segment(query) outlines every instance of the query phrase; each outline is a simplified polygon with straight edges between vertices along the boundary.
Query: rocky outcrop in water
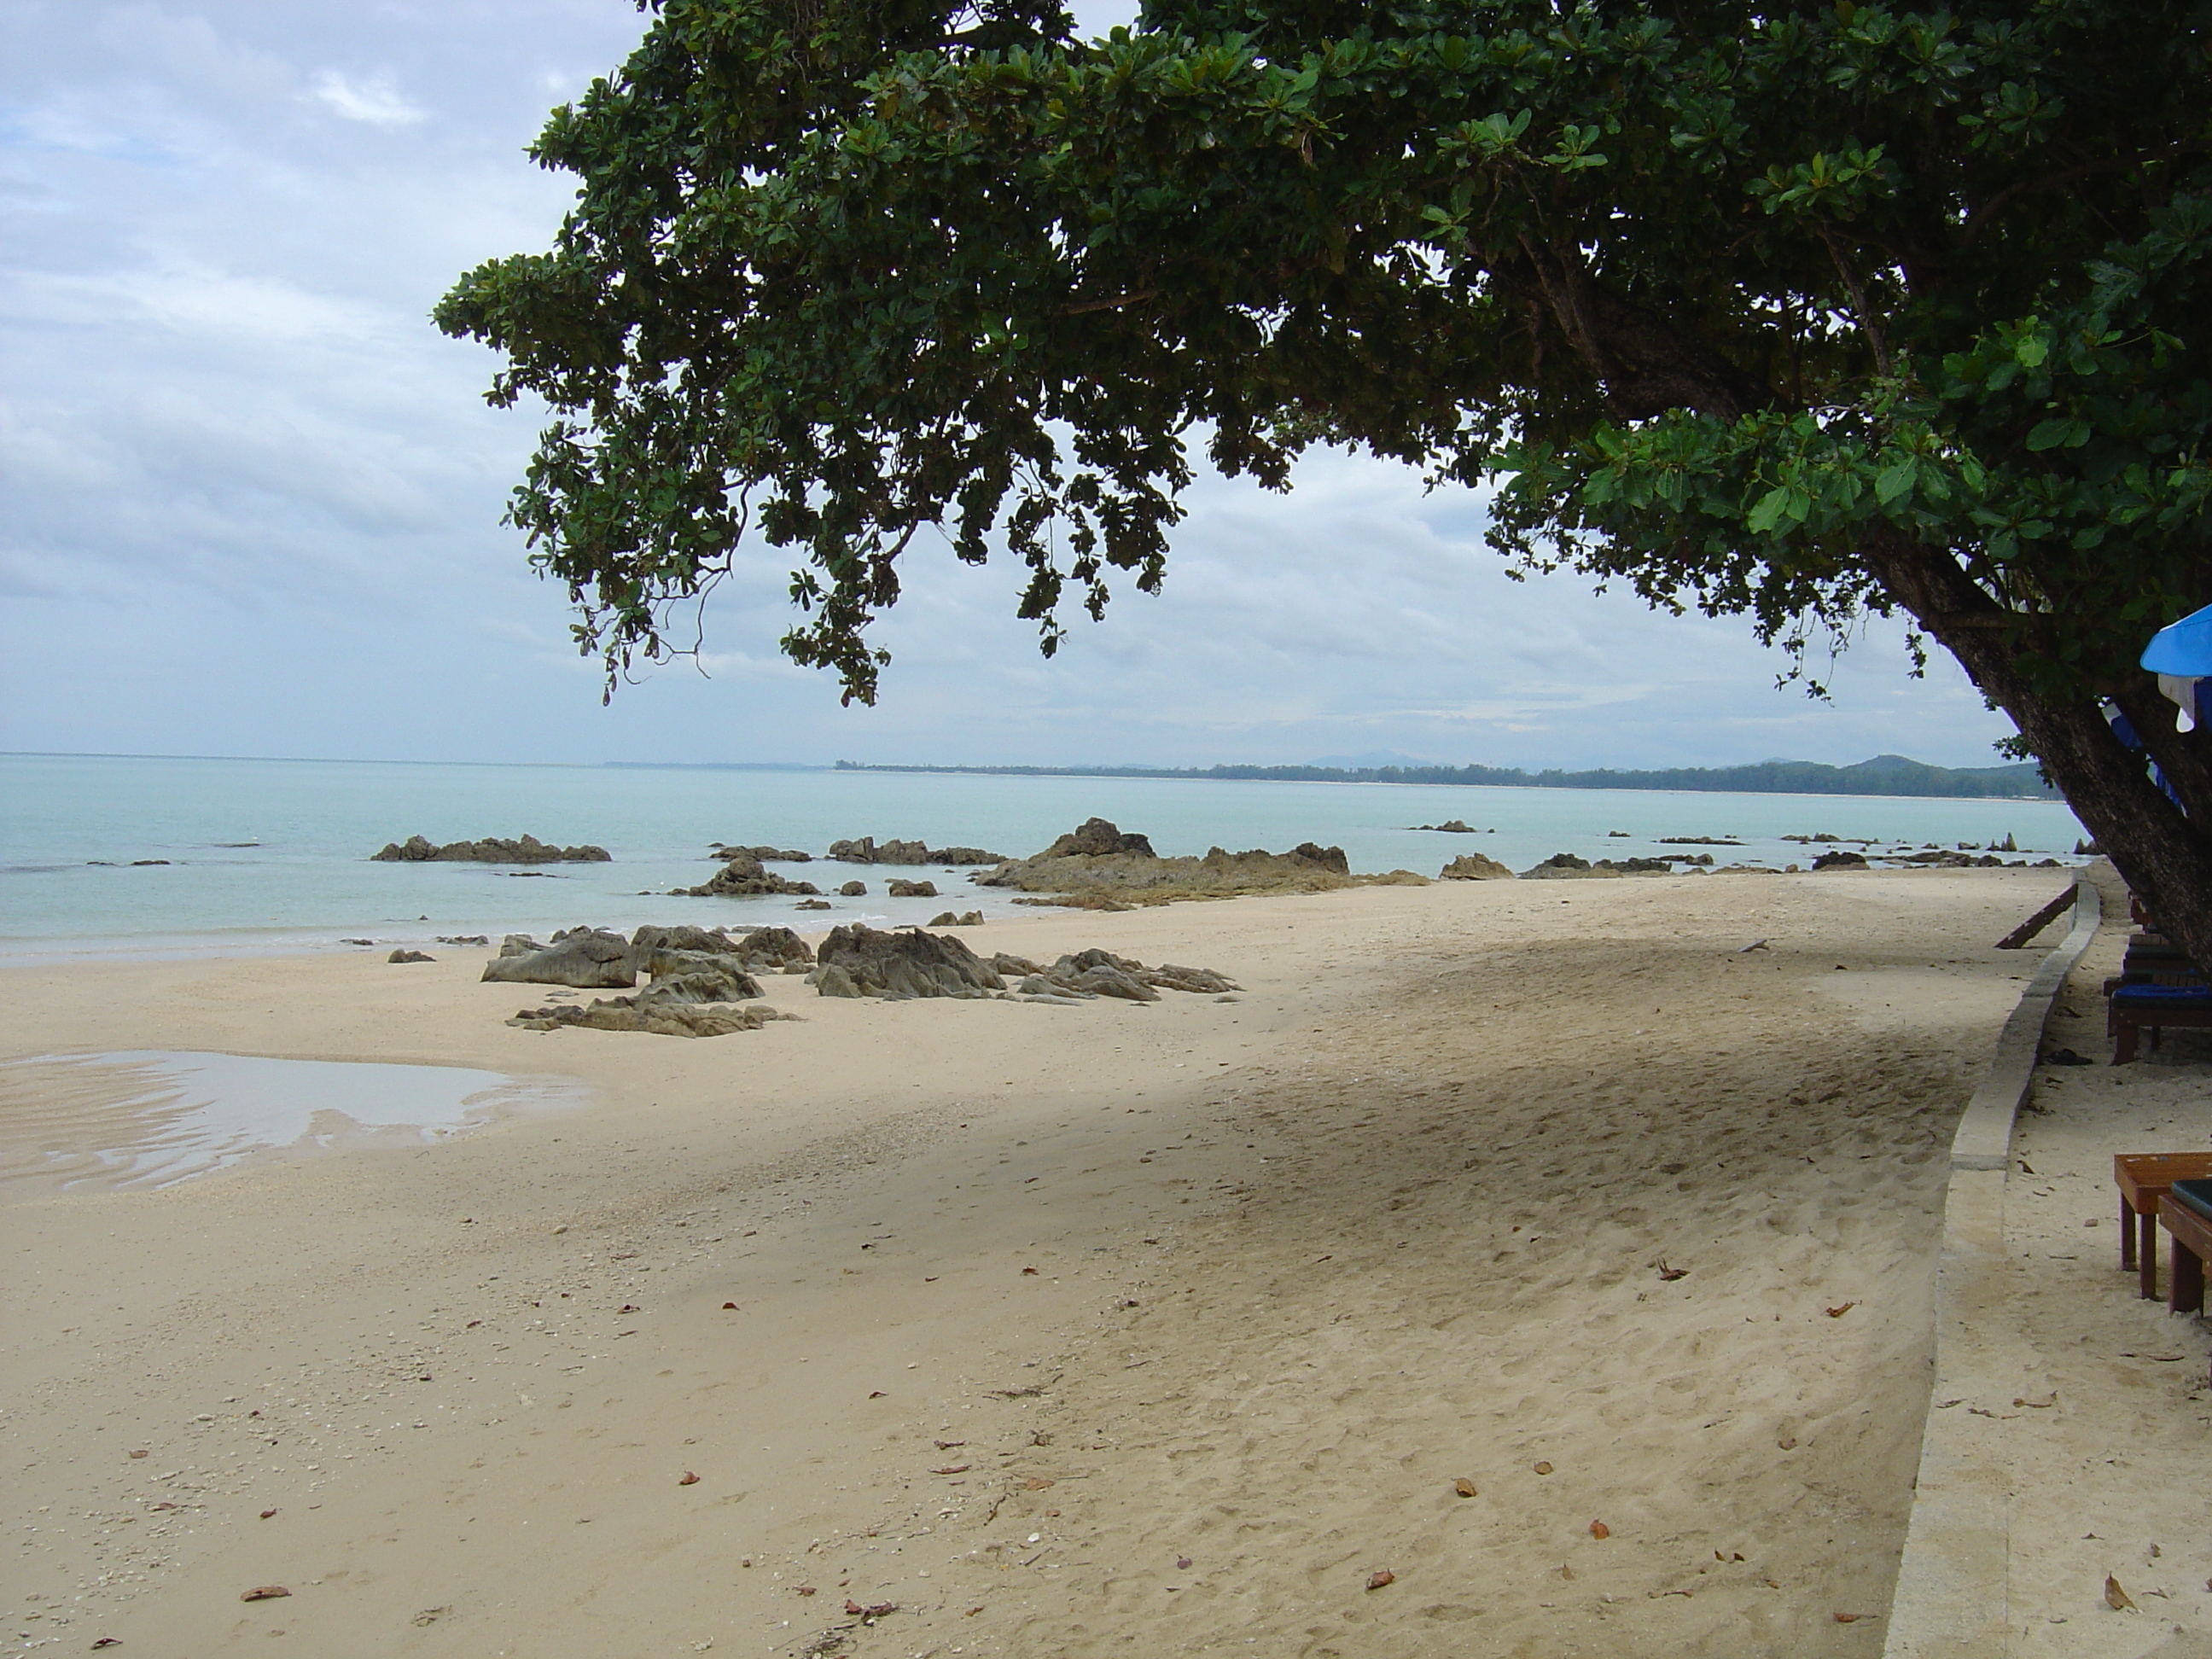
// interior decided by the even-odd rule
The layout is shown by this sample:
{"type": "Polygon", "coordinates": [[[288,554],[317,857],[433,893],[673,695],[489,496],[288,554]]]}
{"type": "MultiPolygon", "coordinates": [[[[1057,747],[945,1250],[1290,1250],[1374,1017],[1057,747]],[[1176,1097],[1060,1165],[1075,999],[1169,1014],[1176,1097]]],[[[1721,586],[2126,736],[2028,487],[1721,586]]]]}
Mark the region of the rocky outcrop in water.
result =
{"type": "Polygon", "coordinates": [[[564,848],[545,843],[529,835],[513,841],[498,838],[435,845],[418,834],[402,843],[389,843],[372,856],[372,861],[400,862],[459,861],[526,864],[610,861],[611,856],[605,848],[589,844],[564,848]]]}
{"type": "Polygon", "coordinates": [[[711,856],[725,860],[739,854],[746,854],[757,860],[805,863],[812,861],[812,855],[805,850],[776,848],[771,846],[747,846],[717,842],[714,844],[711,856]]]}
{"type": "Polygon", "coordinates": [[[403,948],[393,950],[387,958],[387,963],[394,964],[422,963],[434,962],[435,958],[421,951],[403,948]]]}
{"type": "Polygon", "coordinates": [[[629,942],[614,933],[580,927],[553,936],[553,943],[543,946],[526,935],[507,935],[500,954],[487,963],[481,981],[556,984],[583,988],[629,988],[635,984],[635,972],[629,942]]]}
{"type": "Polygon", "coordinates": [[[1440,871],[1439,879],[1450,880],[1486,880],[1515,878],[1516,873],[1504,864],[1479,853],[1469,853],[1455,858],[1440,871]]]}
{"type": "Polygon", "coordinates": [[[1123,908],[1126,903],[1164,903],[1178,898],[1212,898],[1243,893],[1321,891],[1350,885],[1381,883],[1419,884],[1425,878],[1401,870],[1382,876],[1352,875],[1342,848],[1306,842],[1280,854],[1257,849],[1236,854],[1215,847],[1203,858],[1159,858],[1145,836],[1123,832],[1108,820],[1093,818],[1032,858],[1009,862],[971,878],[975,884],[1059,896],[1042,902],[1101,909],[1123,908]]]}
{"type": "Polygon", "coordinates": [[[769,895],[818,896],[819,889],[811,883],[793,881],[765,870],[760,859],[749,851],[733,848],[720,871],[707,883],[692,888],[672,890],[672,896],[747,896],[769,895]]]}
{"type": "Polygon", "coordinates": [[[952,846],[931,848],[924,842],[893,839],[878,844],[872,836],[832,842],[827,855],[832,860],[855,863],[904,866],[930,865],[963,866],[1006,862],[1006,855],[971,847],[952,846]]]}
{"type": "Polygon", "coordinates": [[[1473,829],[1460,819],[1453,818],[1439,823],[1412,826],[1415,830],[1431,831],[1457,834],[1468,834],[1482,833],[1473,829]]]}
{"type": "Polygon", "coordinates": [[[888,882],[887,893],[890,897],[939,897],[939,892],[933,881],[925,879],[918,881],[894,878],[888,882]]]}
{"type": "Polygon", "coordinates": [[[866,896],[868,890],[864,882],[856,879],[845,882],[838,889],[839,896],[851,897],[866,896]]]}
{"type": "Polygon", "coordinates": [[[1003,979],[990,964],[979,957],[958,938],[913,930],[887,932],[854,924],[832,929],[817,952],[817,969],[808,978],[821,995],[840,997],[876,996],[891,1000],[943,997],[973,999],[1006,989],[1003,979]]]}

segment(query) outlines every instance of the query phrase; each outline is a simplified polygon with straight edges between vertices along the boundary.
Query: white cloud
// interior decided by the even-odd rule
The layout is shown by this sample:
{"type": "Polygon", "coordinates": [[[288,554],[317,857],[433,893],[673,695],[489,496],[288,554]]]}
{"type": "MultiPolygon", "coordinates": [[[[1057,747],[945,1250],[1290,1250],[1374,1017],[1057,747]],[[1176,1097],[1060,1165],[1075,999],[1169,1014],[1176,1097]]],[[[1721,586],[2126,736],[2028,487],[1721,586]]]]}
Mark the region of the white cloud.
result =
{"type": "Polygon", "coordinates": [[[361,80],[353,79],[332,70],[318,76],[311,95],[346,119],[387,128],[412,125],[428,118],[425,111],[404,100],[387,75],[361,80]]]}

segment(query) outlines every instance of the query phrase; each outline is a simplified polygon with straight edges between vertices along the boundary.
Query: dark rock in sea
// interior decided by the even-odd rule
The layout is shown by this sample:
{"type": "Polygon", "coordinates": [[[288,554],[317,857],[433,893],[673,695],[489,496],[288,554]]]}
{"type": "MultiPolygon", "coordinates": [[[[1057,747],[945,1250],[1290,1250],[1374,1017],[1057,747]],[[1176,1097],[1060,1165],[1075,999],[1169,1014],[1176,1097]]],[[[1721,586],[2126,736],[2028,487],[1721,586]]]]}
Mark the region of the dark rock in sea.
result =
{"type": "Polygon", "coordinates": [[[839,861],[882,865],[968,866],[1006,862],[1006,855],[972,847],[951,846],[932,848],[922,841],[890,840],[878,844],[872,836],[832,842],[827,856],[839,861]]]}
{"type": "Polygon", "coordinates": [[[1869,866],[1865,856],[1857,852],[1846,849],[1838,849],[1822,853],[1813,859],[1811,868],[1815,871],[1841,868],[1866,868],[1869,866]]]}
{"type": "Polygon", "coordinates": [[[1440,871],[1440,879],[1455,880],[1486,880],[1514,878],[1516,872],[1504,864],[1479,853],[1470,853],[1457,856],[1440,871]]]}
{"type": "Polygon", "coordinates": [[[1740,847],[1746,844],[1740,839],[1723,837],[1685,836],[1656,837],[1657,844],[1667,845],[1685,845],[1711,847],[1740,847]]]}
{"type": "Polygon", "coordinates": [[[1607,832],[1608,838],[1632,838],[1629,832],[1614,830],[1607,832]]]}
{"type": "Polygon", "coordinates": [[[868,890],[865,882],[855,879],[844,882],[838,890],[839,896],[848,897],[866,896],[868,890]]]}
{"type": "Polygon", "coordinates": [[[833,928],[817,951],[817,968],[810,979],[823,996],[872,995],[894,1000],[932,997],[979,998],[1006,988],[1002,977],[957,937],[911,930],[885,932],[855,924],[833,928]]]}
{"type": "Polygon", "coordinates": [[[563,848],[544,843],[529,834],[513,841],[494,837],[471,842],[460,842],[437,846],[418,834],[402,843],[390,843],[372,856],[372,861],[400,862],[459,861],[526,864],[558,862],[608,862],[611,856],[604,848],[588,844],[563,848]]]}
{"type": "Polygon", "coordinates": [[[1158,857],[1147,837],[1136,832],[1121,832],[1114,823],[1094,816],[1072,832],[1063,835],[1037,857],[1050,858],[1073,856],[1121,856],[1149,859],[1158,857]]]}
{"type": "Polygon", "coordinates": [[[151,867],[169,866],[172,861],[165,859],[149,859],[131,860],[131,867],[151,867]]]}
{"type": "Polygon", "coordinates": [[[364,938],[343,938],[338,942],[358,946],[374,946],[376,942],[373,939],[364,938]]]}
{"type": "Polygon", "coordinates": [[[893,897],[935,897],[939,896],[933,882],[928,880],[915,881],[893,878],[888,884],[888,896],[893,897]]]}
{"type": "Polygon", "coordinates": [[[827,911],[835,908],[829,901],[819,898],[807,898],[801,901],[793,908],[800,911],[827,911]]]}
{"type": "Polygon", "coordinates": [[[678,895],[694,896],[744,896],[769,895],[817,896],[820,890],[811,883],[795,882],[766,871],[759,859],[746,850],[733,850],[719,872],[703,885],[675,890],[678,895]]]}
{"type": "Polygon", "coordinates": [[[941,913],[927,924],[932,927],[978,927],[985,924],[981,912],[975,910],[957,914],[949,910],[941,913]]]}
{"type": "Polygon", "coordinates": [[[1453,818],[1439,823],[1412,826],[1416,830],[1462,834],[1479,833],[1460,819],[1453,818]]]}
{"type": "Polygon", "coordinates": [[[402,948],[394,950],[387,958],[388,963],[394,964],[427,963],[434,962],[436,958],[420,951],[402,948]]]}
{"type": "Polygon", "coordinates": [[[499,955],[487,963],[482,981],[557,984],[585,988],[629,988],[635,984],[635,968],[629,942],[611,932],[580,927],[554,935],[551,945],[539,947],[526,936],[510,935],[499,955]]]}
{"type": "Polygon", "coordinates": [[[1597,860],[1592,871],[1609,870],[1624,874],[1671,874],[1671,860],[1666,858],[1633,856],[1618,860],[1605,859],[1597,860]]]}
{"type": "Polygon", "coordinates": [[[447,945],[483,947],[489,945],[489,936],[479,934],[461,936],[438,936],[438,942],[447,945]]]}
{"type": "Polygon", "coordinates": [[[811,862],[813,857],[810,853],[797,849],[779,849],[770,846],[749,846],[716,842],[710,856],[724,860],[738,854],[746,854],[760,861],[811,862]]]}

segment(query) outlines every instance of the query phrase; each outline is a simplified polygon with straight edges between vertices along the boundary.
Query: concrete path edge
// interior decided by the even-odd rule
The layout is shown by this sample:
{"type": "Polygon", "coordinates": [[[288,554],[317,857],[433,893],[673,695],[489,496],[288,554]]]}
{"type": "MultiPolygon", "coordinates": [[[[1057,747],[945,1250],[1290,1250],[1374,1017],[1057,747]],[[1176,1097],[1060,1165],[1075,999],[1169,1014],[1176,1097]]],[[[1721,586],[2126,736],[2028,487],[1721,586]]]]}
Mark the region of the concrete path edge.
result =
{"type": "Polygon", "coordinates": [[[2014,1119],[2027,1094],[2052,1002],[2101,924],[2102,900],[2098,887],[2085,877],[2077,882],[2071,927],[2063,942],[2044,958],[1998,1037],[1991,1063],[1961,1116],[1953,1141],[1935,1291],[1934,1376],[1908,1529],[1887,1628],[1884,1659],[2002,1659],[2007,1644],[2009,1473],[1980,1445],[1969,1415],[1943,1404],[1978,1397],[2000,1379],[1984,1375],[2002,1363],[1974,1328],[1982,1312],[2002,1305],[2004,1260],[2004,1200],[2014,1119]]]}

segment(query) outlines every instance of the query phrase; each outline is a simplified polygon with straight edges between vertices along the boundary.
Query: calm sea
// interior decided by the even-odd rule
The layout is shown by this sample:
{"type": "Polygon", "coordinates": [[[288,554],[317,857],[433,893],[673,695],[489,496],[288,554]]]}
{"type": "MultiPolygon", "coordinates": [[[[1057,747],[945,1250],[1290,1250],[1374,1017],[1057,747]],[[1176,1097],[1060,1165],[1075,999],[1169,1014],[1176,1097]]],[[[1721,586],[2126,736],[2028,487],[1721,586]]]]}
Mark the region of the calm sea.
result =
{"type": "Polygon", "coordinates": [[[1561,850],[1592,858],[1657,852],[1663,836],[1735,836],[1743,849],[1715,849],[1718,861],[1804,862],[1808,850],[1781,837],[1823,833],[1896,844],[1986,845],[2011,835],[2024,855],[2068,858],[2082,830],[2063,805],[2021,801],[1089,778],[1018,778],[807,770],[768,771],[0,755],[0,955],[15,960],[346,949],[345,937],[415,946],[446,934],[537,932],[585,921],[628,930],[641,921],[793,921],[791,898],[713,900],[652,896],[711,876],[708,847],[715,841],[810,850],[817,863],[772,866],[828,889],[857,877],[875,890],[805,921],[921,922],[947,907],[1006,915],[1012,895],[969,886],[965,875],[819,862],[832,839],[902,837],[1027,855],[1094,814],[1146,834],[1163,855],[1316,842],[1343,846],[1356,871],[1410,868],[1431,877],[1451,855],[1474,848],[1520,869],[1561,850]],[[383,843],[420,833],[437,842],[529,833],[552,842],[598,842],[613,854],[611,864],[546,866],[543,875],[474,865],[391,865],[368,861],[383,843]],[[880,897],[889,875],[929,876],[944,895],[939,901],[880,897]],[[1411,829],[1453,817],[1486,833],[1458,836],[1411,829]]]}

